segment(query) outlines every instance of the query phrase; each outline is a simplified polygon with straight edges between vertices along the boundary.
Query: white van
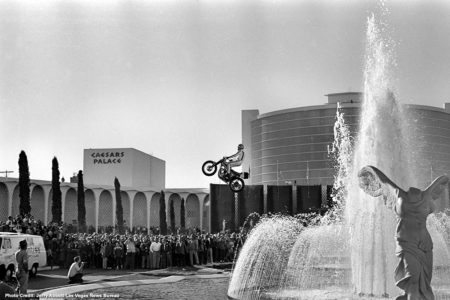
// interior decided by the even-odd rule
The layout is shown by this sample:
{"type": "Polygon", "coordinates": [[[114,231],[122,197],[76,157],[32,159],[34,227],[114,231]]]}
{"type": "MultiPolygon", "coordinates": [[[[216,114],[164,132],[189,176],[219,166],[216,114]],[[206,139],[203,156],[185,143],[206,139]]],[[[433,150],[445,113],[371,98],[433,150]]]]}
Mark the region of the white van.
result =
{"type": "Polygon", "coordinates": [[[42,236],[35,235],[23,234],[4,232],[0,232],[0,267],[6,268],[7,272],[6,276],[10,277],[16,269],[17,265],[15,258],[15,254],[20,248],[19,243],[23,240],[27,240],[27,251],[29,258],[28,264],[30,271],[30,276],[32,277],[36,276],[38,267],[44,267],[47,263],[47,256],[42,236]]]}

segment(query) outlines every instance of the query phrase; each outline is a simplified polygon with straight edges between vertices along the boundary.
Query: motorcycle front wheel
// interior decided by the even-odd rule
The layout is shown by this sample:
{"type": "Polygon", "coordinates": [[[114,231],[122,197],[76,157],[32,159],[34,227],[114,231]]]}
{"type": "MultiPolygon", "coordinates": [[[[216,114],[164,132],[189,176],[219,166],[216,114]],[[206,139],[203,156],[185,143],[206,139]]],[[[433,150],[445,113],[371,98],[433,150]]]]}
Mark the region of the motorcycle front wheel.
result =
{"type": "Polygon", "coordinates": [[[233,177],[235,178],[232,178],[229,184],[230,189],[234,192],[239,192],[244,188],[245,184],[243,180],[244,179],[242,179],[238,177],[233,177]]]}
{"type": "Polygon", "coordinates": [[[208,161],[206,161],[202,166],[202,172],[207,176],[211,176],[215,174],[217,170],[217,166],[215,162],[210,160],[208,161]]]}

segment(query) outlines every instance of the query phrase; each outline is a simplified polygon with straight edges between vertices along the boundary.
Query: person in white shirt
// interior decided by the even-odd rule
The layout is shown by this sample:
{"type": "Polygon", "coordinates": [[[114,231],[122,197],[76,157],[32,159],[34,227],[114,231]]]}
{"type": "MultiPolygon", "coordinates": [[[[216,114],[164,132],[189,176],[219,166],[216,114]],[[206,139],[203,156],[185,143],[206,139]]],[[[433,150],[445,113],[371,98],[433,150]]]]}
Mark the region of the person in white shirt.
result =
{"type": "Polygon", "coordinates": [[[83,277],[84,262],[81,262],[80,256],[76,256],[75,258],[74,256],[74,261],[70,267],[68,274],[69,284],[74,283],[81,283],[83,282],[82,275],[83,277]]]}
{"type": "Polygon", "coordinates": [[[9,230],[12,231],[13,231],[14,226],[13,221],[13,220],[12,216],[9,216],[7,222],[6,220],[6,225],[10,226],[9,227],[9,230]]]}
{"type": "Polygon", "coordinates": [[[150,253],[152,253],[152,263],[151,265],[154,269],[158,269],[160,266],[160,256],[161,244],[160,239],[156,238],[155,238],[154,242],[151,243],[150,248],[150,253]]]}
{"type": "Polygon", "coordinates": [[[230,156],[226,157],[224,157],[224,162],[227,168],[227,171],[229,175],[231,172],[231,168],[234,167],[241,166],[242,162],[244,158],[244,153],[243,148],[244,150],[244,146],[243,144],[239,144],[238,147],[238,152],[230,156]]]}
{"type": "Polygon", "coordinates": [[[136,247],[134,242],[132,238],[130,237],[125,244],[126,246],[126,268],[131,268],[129,269],[134,270],[135,265],[135,261],[136,247]]]}

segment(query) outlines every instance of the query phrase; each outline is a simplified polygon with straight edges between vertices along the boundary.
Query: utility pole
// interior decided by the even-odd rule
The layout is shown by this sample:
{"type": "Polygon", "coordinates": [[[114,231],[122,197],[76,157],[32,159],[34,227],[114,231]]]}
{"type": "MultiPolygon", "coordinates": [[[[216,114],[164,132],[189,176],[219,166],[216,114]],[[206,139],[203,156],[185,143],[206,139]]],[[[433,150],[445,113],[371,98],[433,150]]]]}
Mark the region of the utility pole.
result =
{"type": "Polygon", "coordinates": [[[6,171],[0,171],[0,173],[4,173],[6,178],[8,178],[8,173],[12,173],[15,171],[4,170],[6,171]]]}

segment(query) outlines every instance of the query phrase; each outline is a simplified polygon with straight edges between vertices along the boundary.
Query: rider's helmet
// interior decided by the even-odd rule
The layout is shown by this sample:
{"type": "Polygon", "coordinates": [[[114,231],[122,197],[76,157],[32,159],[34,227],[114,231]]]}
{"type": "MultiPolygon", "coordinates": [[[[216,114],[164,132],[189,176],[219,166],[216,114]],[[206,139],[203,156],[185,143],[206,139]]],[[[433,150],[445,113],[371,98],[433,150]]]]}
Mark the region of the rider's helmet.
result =
{"type": "Polygon", "coordinates": [[[244,149],[244,145],[243,144],[239,144],[238,146],[238,150],[240,150],[244,149]]]}

